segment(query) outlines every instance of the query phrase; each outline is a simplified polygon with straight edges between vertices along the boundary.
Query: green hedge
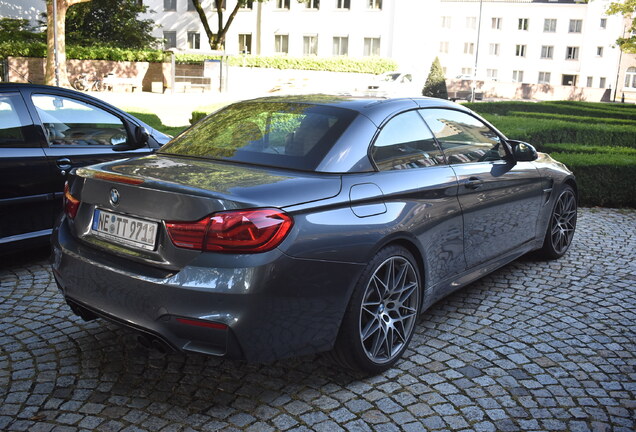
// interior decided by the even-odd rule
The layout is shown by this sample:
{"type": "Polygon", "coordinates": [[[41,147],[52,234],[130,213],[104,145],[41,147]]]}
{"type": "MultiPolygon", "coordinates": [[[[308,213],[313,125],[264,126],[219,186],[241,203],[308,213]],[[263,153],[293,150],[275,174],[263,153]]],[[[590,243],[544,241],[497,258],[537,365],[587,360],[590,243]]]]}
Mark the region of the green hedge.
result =
{"type": "Polygon", "coordinates": [[[585,102],[563,101],[539,102],[540,103],[513,101],[504,101],[502,102],[474,103],[465,103],[463,105],[481,114],[494,114],[502,116],[510,115],[514,112],[532,113],[555,114],[583,117],[593,117],[598,119],[609,118],[631,120],[636,121],[636,106],[629,104],[614,104],[585,102]]]}
{"type": "Polygon", "coordinates": [[[579,189],[580,203],[583,206],[626,207],[636,208],[636,194],[634,190],[634,179],[636,175],[636,153],[631,154],[583,153],[558,153],[551,153],[551,156],[563,163],[575,174],[579,189]]]}
{"type": "MultiPolygon", "coordinates": [[[[354,72],[378,74],[397,69],[397,63],[390,59],[375,57],[360,58],[338,57],[325,58],[313,57],[264,56],[242,55],[238,56],[229,56],[229,66],[235,66],[286,69],[314,70],[340,72],[354,72]]],[[[159,50],[132,50],[102,46],[94,46],[90,47],[67,45],[66,49],[67,59],[94,60],[131,61],[165,62],[170,60],[170,54],[159,50]]],[[[46,44],[39,42],[6,42],[0,44],[0,58],[5,58],[9,56],[22,57],[34,57],[41,58],[47,55],[46,44]]],[[[216,59],[220,58],[194,54],[175,54],[175,60],[179,63],[199,63],[206,59],[216,59]]]]}
{"type": "Polygon", "coordinates": [[[586,145],[609,146],[620,146],[636,148],[636,125],[621,125],[601,123],[581,123],[569,121],[487,114],[483,116],[505,134],[508,138],[522,140],[530,143],[541,149],[543,145],[550,143],[581,143],[586,145]]]}

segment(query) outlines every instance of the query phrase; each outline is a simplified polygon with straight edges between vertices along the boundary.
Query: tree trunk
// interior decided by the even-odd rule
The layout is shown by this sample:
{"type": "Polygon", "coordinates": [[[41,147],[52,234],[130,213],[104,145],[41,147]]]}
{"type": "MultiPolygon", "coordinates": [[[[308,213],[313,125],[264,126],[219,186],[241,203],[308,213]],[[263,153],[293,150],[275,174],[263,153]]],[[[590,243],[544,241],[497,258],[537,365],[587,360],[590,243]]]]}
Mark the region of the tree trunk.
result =
{"type": "Polygon", "coordinates": [[[59,85],[63,87],[70,87],[67,73],[66,62],[65,37],[65,23],[66,13],[69,7],[75,4],[86,2],[91,0],[57,0],[56,19],[54,23],[53,4],[53,0],[47,0],[47,55],[45,73],[45,83],[48,85],[56,85],[55,68],[55,38],[54,27],[57,31],[57,44],[59,81],[59,85]]]}

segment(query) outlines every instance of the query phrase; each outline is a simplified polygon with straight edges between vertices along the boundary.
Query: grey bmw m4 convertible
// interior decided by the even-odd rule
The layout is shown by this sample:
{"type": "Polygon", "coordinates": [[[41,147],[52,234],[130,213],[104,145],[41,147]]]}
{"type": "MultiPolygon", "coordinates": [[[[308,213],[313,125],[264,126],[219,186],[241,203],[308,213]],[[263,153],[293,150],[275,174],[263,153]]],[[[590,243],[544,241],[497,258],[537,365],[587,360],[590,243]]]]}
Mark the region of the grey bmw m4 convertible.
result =
{"type": "Polygon", "coordinates": [[[562,164],[522,142],[510,140],[473,112],[452,102],[435,99],[377,99],[316,95],[265,98],[235,103],[203,119],[152,155],[79,168],[71,173],[66,189],[64,210],[53,233],[53,271],[61,292],[74,312],[86,320],[101,317],[139,331],[147,341],[179,350],[260,362],[325,351],[344,366],[375,374],[393,366],[407,348],[419,315],[445,295],[533,250],[548,260],[561,257],[571,244],[577,217],[577,185],[571,172],[562,164]]]}

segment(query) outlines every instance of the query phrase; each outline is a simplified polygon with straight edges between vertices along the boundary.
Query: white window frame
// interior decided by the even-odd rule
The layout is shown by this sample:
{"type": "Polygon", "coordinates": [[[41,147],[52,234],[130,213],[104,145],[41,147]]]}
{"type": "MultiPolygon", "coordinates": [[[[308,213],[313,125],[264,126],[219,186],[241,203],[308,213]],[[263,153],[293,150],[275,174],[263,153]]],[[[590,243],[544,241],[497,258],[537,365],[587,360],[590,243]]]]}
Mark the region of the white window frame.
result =
{"type": "Polygon", "coordinates": [[[553,18],[548,18],[544,19],[544,28],[543,32],[548,33],[552,33],[556,32],[557,23],[557,19],[553,18]]]}
{"type": "Polygon", "coordinates": [[[239,39],[239,52],[243,54],[251,54],[251,50],[252,34],[250,33],[242,33],[238,35],[239,39]],[[247,41],[249,35],[249,43],[248,45],[247,41]],[[245,48],[241,49],[242,45],[245,48]]]}
{"type": "Polygon", "coordinates": [[[581,33],[582,31],[582,24],[583,20],[581,19],[570,19],[569,23],[568,32],[571,33],[581,33]]]}
{"type": "Polygon", "coordinates": [[[550,84],[551,78],[551,72],[539,72],[538,75],[538,84],[550,84]]]}
{"type": "Polygon", "coordinates": [[[636,90],[636,67],[630,67],[626,70],[624,84],[624,88],[636,90]]]}
{"type": "Polygon", "coordinates": [[[318,10],[320,6],[320,0],[306,0],[306,7],[307,9],[318,10]]]}
{"type": "Polygon", "coordinates": [[[195,31],[188,31],[187,34],[187,43],[188,49],[199,50],[200,48],[200,33],[195,31]]]}
{"type": "Polygon", "coordinates": [[[569,46],[567,47],[566,48],[566,54],[565,59],[568,60],[573,60],[575,61],[579,59],[579,47],[569,46]]]}
{"type": "Polygon", "coordinates": [[[512,81],[518,83],[522,83],[523,81],[524,75],[524,71],[518,70],[513,70],[513,74],[512,81]]]}
{"type": "Polygon", "coordinates": [[[543,59],[553,59],[554,51],[554,46],[550,46],[544,45],[541,47],[541,51],[540,58],[543,59]]]}
{"type": "Polygon", "coordinates": [[[364,39],[363,56],[373,56],[380,57],[381,41],[381,37],[365,37],[364,39]],[[369,45],[366,43],[369,42],[369,45]]]}
{"type": "Polygon", "coordinates": [[[498,56],[500,55],[500,44],[496,43],[490,43],[489,46],[489,55],[498,56]]]}
{"type": "Polygon", "coordinates": [[[470,55],[474,54],[474,45],[476,45],[472,42],[465,42],[464,45],[464,54],[468,54],[470,55]]]}
{"type": "Polygon", "coordinates": [[[527,31],[528,31],[529,27],[529,18],[519,18],[518,21],[518,30],[527,31]]]}
{"type": "Polygon", "coordinates": [[[334,36],[332,40],[333,52],[333,56],[348,56],[348,42],[349,36],[334,36]],[[344,47],[344,51],[343,48],[343,42],[345,42],[344,47]],[[337,43],[337,50],[336,47],[336,41],[337,43]]]}
{"type": "Polygon", "coordinates": [[[527,45],[525,45],[517,44],[515,48],[515,56],[518,57],[525,57],[526,55],[527,45]]]}
{"type": "Polygon", "coordinates": [[[441,16],[441,27],[444,28],[451,28],[451,16],[441,16]]]}
{"type": "Polygon", "coordinates": [[[308,34],[303,36],[303,55],[305,56],[318,55],[318,34],[308,34]]]}
{"type": "Polygon", "coordinates": [[[381,10],[382,8],[382,0],[368,0],[367,4],[367,8],[373,10],[381,10]]]}
{"type": "Polygon", "coordinates": [[[477,17],[466,17],[466,28],[471,29],[476,29],[477,25],[477,17]]]}
{"type": "Polygon", "coordinates": [[[488,79],[495,81],[498,79],[498,70],[496,69],[486,69],[486,75],[488,79]]]}
{"type": "Polygon", "coordinates": [[[352,0],[337,0],[336,9],[350,9],[350,1],[352,0]]]}
{"type": "Polygon", "coordinates": [[[285,54],[285,55],[289,53],[289,34],[275,34],[275,46],[274,50],[275,54],[281,55],[285,54]]]}
{"type": "Polygon", "coordinates": [[[440,44],[440,48],[439,52],[442,53],[448,53],[449,51],[449,42],[447,41],[441,41],[440,44]]]}
{"type": "Polygon", "coordinates": [[[502,20],[502,18],[500,17],[495,17],[491,18],[491,28],[495,30],[501,30],[502,20]]]}

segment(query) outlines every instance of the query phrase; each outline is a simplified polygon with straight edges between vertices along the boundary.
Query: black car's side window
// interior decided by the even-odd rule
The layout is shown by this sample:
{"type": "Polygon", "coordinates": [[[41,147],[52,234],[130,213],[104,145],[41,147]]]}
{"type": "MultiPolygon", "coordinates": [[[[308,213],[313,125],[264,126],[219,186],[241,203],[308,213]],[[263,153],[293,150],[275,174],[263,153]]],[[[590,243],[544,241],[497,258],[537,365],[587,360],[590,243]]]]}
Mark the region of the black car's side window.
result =
{"type": "Polygon", "coordinates": [[[381,130],[372,148],[372,156],[379,170],[391,170],[427,167],[444,163],[444,158],[434,139],[433,135],[420,116],[416,111],[409,111],[392,118],[381,130]]]}
{"type": "Polygon", "coordinates": [[[501,144],[499,136],[490,128],[478,119],[466,113],[458,111],[445,109],[422,109],[420,112],[440,143],[449,164],[457,164],[475,162],[500,160],[506,158],[505,147],[501,144]]]}
{"type": "Polygon", "coordinates": [[[8,148],[25,147],[31,147],[38,144],[36,142],[27,140],[25,136],[25,127],[29,126],[31,123],[28,113],[20,94],[16,93],[4,93],[0,95],[0,147],[8,148]]]}
{"type": "Polygon", "coordinates": [[[56,95],[34,94],[32,98],[33,103],[36,108],[50,145],[103,146],[111,146],[125,143],[127,139],[126,129],[121,119],[106,111],[78,100],[56,95]]]}

